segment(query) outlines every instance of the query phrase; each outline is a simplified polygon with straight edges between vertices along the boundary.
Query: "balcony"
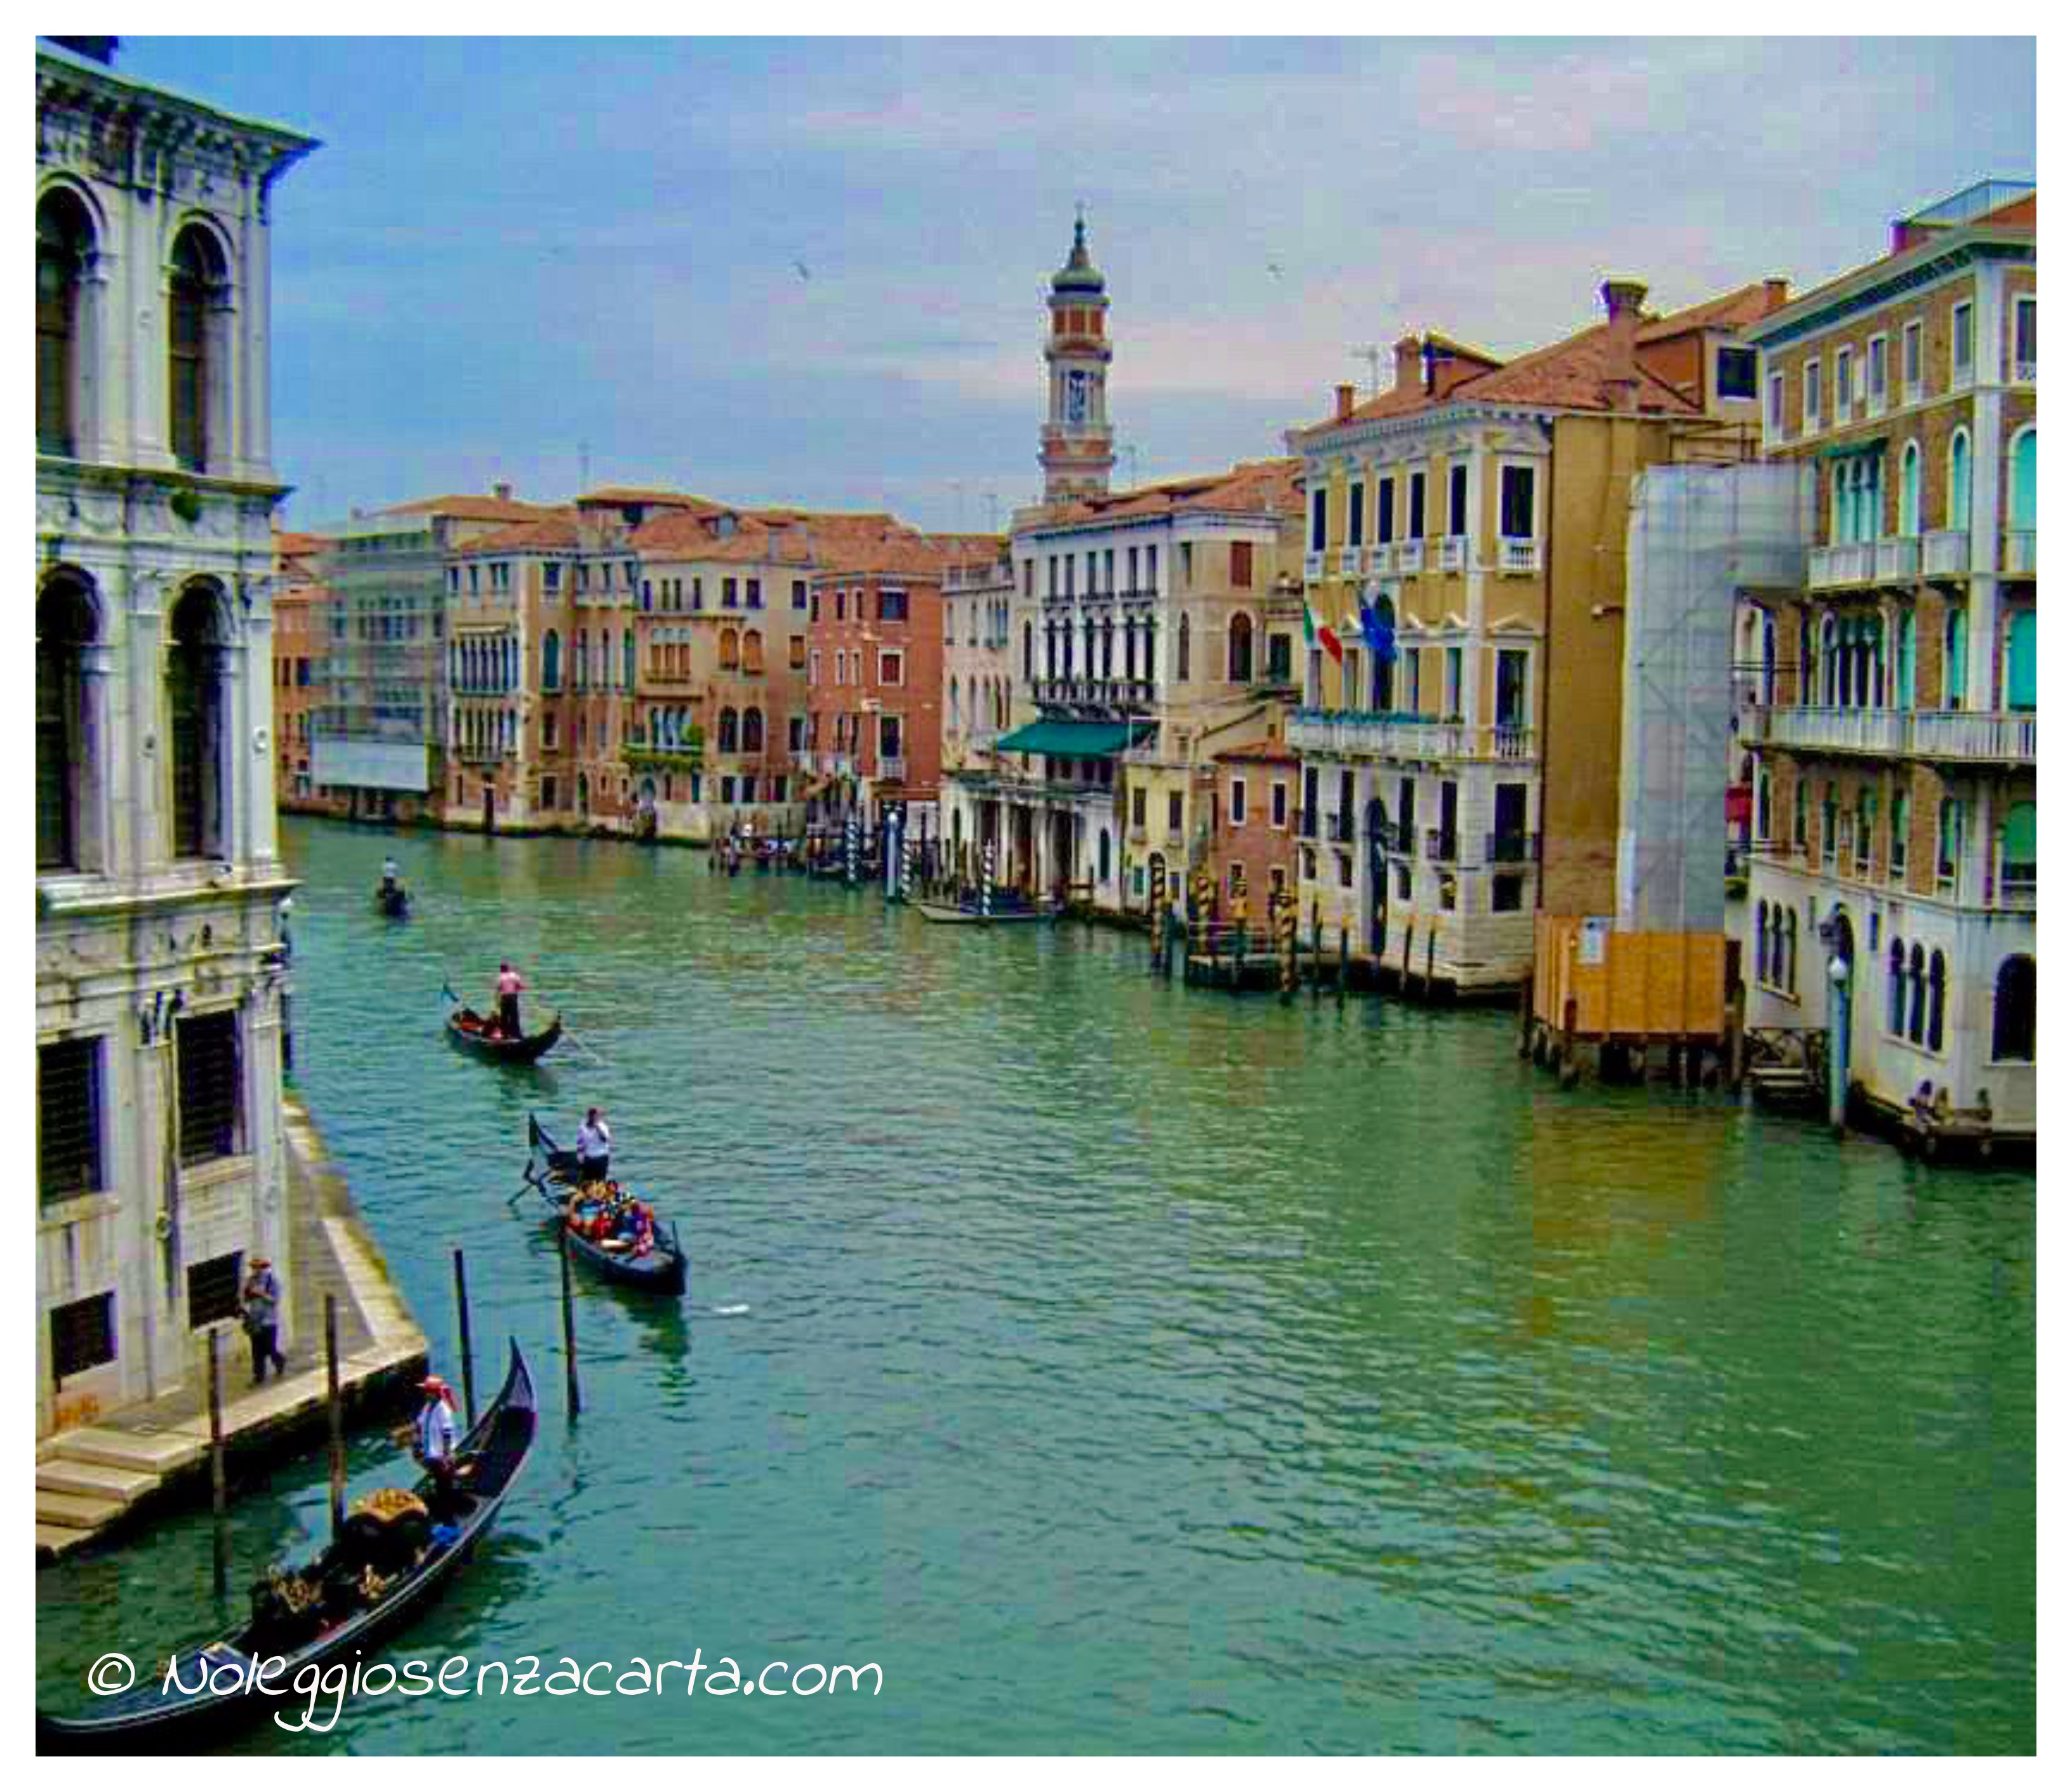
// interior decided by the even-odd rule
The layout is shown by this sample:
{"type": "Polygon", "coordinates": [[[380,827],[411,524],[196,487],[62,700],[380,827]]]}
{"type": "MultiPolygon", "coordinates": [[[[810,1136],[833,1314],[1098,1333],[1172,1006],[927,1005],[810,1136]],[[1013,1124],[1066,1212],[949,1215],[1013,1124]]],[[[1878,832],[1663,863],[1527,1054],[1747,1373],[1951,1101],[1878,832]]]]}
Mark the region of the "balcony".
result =
{"type": "Polygon", "coordinates": [[[1511,833],[1492,833],[1486,837],[1485,862],[1493,865],[1508,865],[1532,863],[1537,857],[1539,838],[1537,832],[1518,832],[1511,833]]]}
{"type": "Polygon", "coordinates": [[[1463,536],[1449,536],[1441,539],[1438,565],[1441,573],[1462,573],[1466,569],[1468,557],[1468,538],[1463,536]]]}
{"type": "Polygon", "coordinates": [[[889,783],[904,783],[907,772],[907,760],[902,756],[882,756],[878,759],[874,776],[879,782],[889,783]]]}
{"type": "Polygon", "coordinates": [[[1889,755],[1964,762],[2033,764],[2035,756],[2036,717],[2027,712],[1926,712],[1780,705],[1751,710],[1749,741],[1774,746],[1872,755],[1889,755]]]}
{"type": "Polygon", "coordinates": [[[1357,575],[1361,572],[1363,551],[1360,546],[1353,545],[1341,548],[1337,557],[1338,570],[1341,575],[1357,575]]]}
{"type": "Polygon", "coordinates": [[[1870,583],[1875,571],[1875,543],[1860,542],[1827,546],[1816,546],[1809,550],[1808,586],[1813,590],[1870,583]]]}
{"type": "Polygon", "coordinates": [[[2004,532],[2001,570],[2004,575],[2033,577],[2036,576],[2036,532],[2033,530],[2008,530],[2004,532]]]}
{"type": "Polygon", "coordinates": [[[1322,579],[1324,574],[1325,555],[1322,550],[1311,550],[1305,554],[1304,563],[1304,576],[1305,582],[1313,582],[1322,579]]]}
{"type": "Polygon", "coordinates": [[[1501,538],[1498,543],[1498,572],[1503,574],[1536,574],[1541,570],[1542,543],[1537,539],[1501,538]]]}
{"type": "Polygon", "coordinates": [[[1080,677],[1035,680],[1032,689],[1038,704],[1065,705],[1096,705],[1112,708],[1148,708],[1154,701],[1154,688],[1151,680],[1141,679],[1080,677]]]}
{"type": "Polygon", "coordinates": [[[1394,570],[1396,576],[1413,576],[1422,573],[1424,567],[1424,543],[1420,540],[1405,540],[1395,544],[1394,570]]]}
{"type": "Polygon", "coordinates": [[[1370,832],[1370,838],[1379,844],[1385,852],[1400,856],[1415,857],[1417,848],[1418,832],[1413,821],[1404,823],[1383,823],[1370,832]]]}
{"type": "Polygon", "coordinates": [[[1303,709],[1292,712],[1286,729],[1287,744],[1293,750],[1352,758],[1423,760],[1457,759],[1523,762],[1534,758],[1533,733],[1529,727],[1505,724],[1491,725],[1363,713],[1303,709]]]}
{"type": "Polygon", "coordinates": [[[2013,363],[2013,380],[2016,384],[2033,385],[2037,379],[2037,362],[2033,358],[2028,360],[2016,360],[2013,363]]]}
{"type": "Polygon", "coordinates": [[[1898,536],[1882,539],[1875,543],[1874,574],[1879,582],[1913,582],[1919,576],[1921,543],[1917,536],[1898,536]]]}
{"type": "Polygon", "coordinates": [[[1970,544],[1968,530],[1947,529],[1929,532],[1922,537],[1922,571],[1928,577],[1967,576],[1970,569],[1970,544]]]}
{"type": "Polygon", "coordinates": [[[1353,839],[1353,817],[1350,812],[1330,812],[1326,815],[1326,836],[1330,842],[1338,845],[1350,845],[1353,839]]]}
{"type": "Polygon", "coordinates": [[[1435,863],[1446,865],[1456,864],[1458,856],[1458,836],[1457,832],[1436,828],[1426,830],[1426,857],[1435,863]]]}

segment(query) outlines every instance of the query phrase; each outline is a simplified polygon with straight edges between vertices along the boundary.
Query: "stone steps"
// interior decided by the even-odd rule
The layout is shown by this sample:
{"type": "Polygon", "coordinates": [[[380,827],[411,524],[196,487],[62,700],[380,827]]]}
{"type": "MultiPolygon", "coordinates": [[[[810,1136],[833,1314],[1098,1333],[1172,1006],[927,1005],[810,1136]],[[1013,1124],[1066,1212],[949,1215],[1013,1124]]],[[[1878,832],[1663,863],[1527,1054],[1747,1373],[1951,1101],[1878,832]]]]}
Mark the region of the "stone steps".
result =
{"type": "Polygon", "coordinates": [[[35,1492],[35,1515],[37,1523],[90,1532],[100,1529],[123,1512],[125,1502],[108,1498],[46,1490],[39,1485],[35,1492]]]}
{"type": "Polygon", "coordinates": [[[39,1522],[35,1526],[36,1548],[39,1555],[47,1552],[52,1556],[60,1556],[88,1539],[91,1532],[65,1527],[54,1526],[39,1522]]]}
{"type": "Polygon", "coordinates": [[[63,1453],[37,1465],[35,1484],[39,1493],[51,1493],[114,1500],[125,1506],[161,1485],[161,1477],[155,1473],[75,1460],[63,1453]]]}
{"type": "Polygon", "coordinates": [[[95,1463],[159,1477],[187,1466],[204,1453],[204,1447],[191,1437],[173,1432],[131,1432],[106,1427],[88,1427],[60,1433],[39,1457],[43,1462],[60,1457],[76,1462],[95,1463]]]}

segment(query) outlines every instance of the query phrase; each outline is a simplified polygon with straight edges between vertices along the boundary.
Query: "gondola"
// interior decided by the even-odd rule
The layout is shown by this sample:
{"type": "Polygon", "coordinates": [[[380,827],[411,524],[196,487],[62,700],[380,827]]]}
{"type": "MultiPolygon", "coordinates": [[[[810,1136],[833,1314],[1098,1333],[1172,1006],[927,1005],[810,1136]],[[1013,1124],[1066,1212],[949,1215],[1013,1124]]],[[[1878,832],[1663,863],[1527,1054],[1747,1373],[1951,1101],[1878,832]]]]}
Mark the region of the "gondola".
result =
{"type": "Polygon", "coordinates": [[[590,1265],[605,1279],[627,1287],[672,1297],[682,1296],[688,1284],[688,1259],[674,1224],[664,1225],[659,1213],[654,1215],[654,1247],[637,1256],[627,1250],[612,1250],[567,1226],[568,1209],[578,1183],[578,1157],[574,1152],[558,1147],[534,1116],[528,1115],[528,1157],[524,1181],[549,1205],[555,1223],[565,1231],[572,1254],[590,1265]],[[544,1154],[545,1169],[537,1162],[544,1154]]]}
{"type": "Polygon", "coordinates": [[[488,1038],[484,1032],[484,1018],[464,1005],[446,1018],[448,1037],[458,1046],[476,1056],[507,1063],[531,1063],[540,1058],[558,1042],[563,1032],[561,1017],[557,1014],[545,1030],[513,1039],[488,1038]]]}
{"type": "Polygon", "coordinates": [[[391,919],[405,919],[409,913],[410,898],[407,890],[400,885],[378,887],[375,894],[375,904],[380,912],[391,919]]]}
{"type": "Polygon", "coordinates": [[[1002,925],[1007,923],[1054,922],[1059,917],[1055,907],[996,906],[984,913],[976,902],[948,904],[918,899],[913,905],[926,920],[939,924],[1002,925]]]}
{"type": "Polygon", "coordinates": [[[295,1677],[310,1667],[352,1662],[369,1653],[369,1645],[421,1613],[439,1595],[492,1524],[532,1446],[537,1419],[535,1391],[525,1362],[514,1340],[505,1383],[461,1444],[465,1509],[445,1509],[429,1475],[413,1490],[436,1525],[412,1562],[401,1563],[364,1606],[331,1618],[331,1593],[361,1562],[374,1575],[365,1538],[384,1533],[356,1531],[357,1508],[346,1533],[295,1579],[301,1587],[322,1586],[325,1597],[298,1621],[323,1626],[299,1646],[282,1646],[282,1608],[276,1607],[227,1639],[175,1654],[171,1687],[163,1658],[149,1657],[134,1688],[101,1700],[89,1715],[70,1719],[37,1714],[39,1753],[191,1749],[208,1736],[287,1704],[306,1704],[311,1675],[297,1691],[295,1677]],[[264,1689],[250,1683],[264,1667],[264,1689]]]}

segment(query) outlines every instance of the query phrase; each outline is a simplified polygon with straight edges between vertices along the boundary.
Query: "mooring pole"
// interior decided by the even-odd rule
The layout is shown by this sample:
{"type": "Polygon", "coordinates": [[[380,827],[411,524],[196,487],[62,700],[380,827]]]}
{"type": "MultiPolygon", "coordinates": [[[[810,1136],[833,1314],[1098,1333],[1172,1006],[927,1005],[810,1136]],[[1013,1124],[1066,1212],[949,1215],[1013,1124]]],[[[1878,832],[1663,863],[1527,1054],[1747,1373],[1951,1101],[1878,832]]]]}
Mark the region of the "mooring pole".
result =
{"type": "Polygon", "coordinates": [[[581,1406],[570,1264],[570,1248],[565,1222],[560,1232],[561,1284],[568,1411],[571,1420],[580,1416],[581,1406]]]}
{"type": "Polygon", "coordinates": [[[327,1379],[327,1401],[330,1433],[329,1455],[329,1492],[331,1534],[335,1541],[340,1534],[343,1523],[346,1461],[339,1358],[336,1295],[327,1293],[325,1297],[325,1350],[327,1379]]]}
{"type": "Polygon", "coordinates": [[[220,1331],[212,1328],[208,1335],[208,1386],[213,1528],[213,1586],[216,1597],[225,1597],[228,1589],[229,1547],[227,1514],[227,1483],[222,1405],[221,1371],[219,1354],[220,1331]]]}
{"type": "Polygon", "coordinates": [[[456,1247],[454,1252],[454,1269],[466,1415],[469,1428],[472,1428],[477,1416],[472,1358],[471,1321],[463,1249],[456,1247]]]}

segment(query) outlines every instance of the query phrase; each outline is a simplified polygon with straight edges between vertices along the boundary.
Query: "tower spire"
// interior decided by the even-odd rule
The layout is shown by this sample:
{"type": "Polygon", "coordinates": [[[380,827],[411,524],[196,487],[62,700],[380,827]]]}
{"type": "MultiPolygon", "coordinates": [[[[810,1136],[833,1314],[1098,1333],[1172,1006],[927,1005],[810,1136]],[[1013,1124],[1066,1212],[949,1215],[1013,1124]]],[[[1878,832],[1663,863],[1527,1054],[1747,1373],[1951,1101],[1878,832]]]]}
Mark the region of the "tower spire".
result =
{"type": "Polygon", "coordinates": [[[1076,205],[1073,240],[1067,263],[1053,277],[1048,301],[1051,329],[1044,353],[1049,375],[1049,416],[1041,434],[1039,462],[1045,473],[1045,500],[1050,503],[1106,492],[1116,458],[1105,405],[1106,371],[1113,353],[1105,335],[1104,321],[1108,303],[1104,277],[1092,263],[1086,242],[1085,209],[1083,200],[1076,205]]]}

